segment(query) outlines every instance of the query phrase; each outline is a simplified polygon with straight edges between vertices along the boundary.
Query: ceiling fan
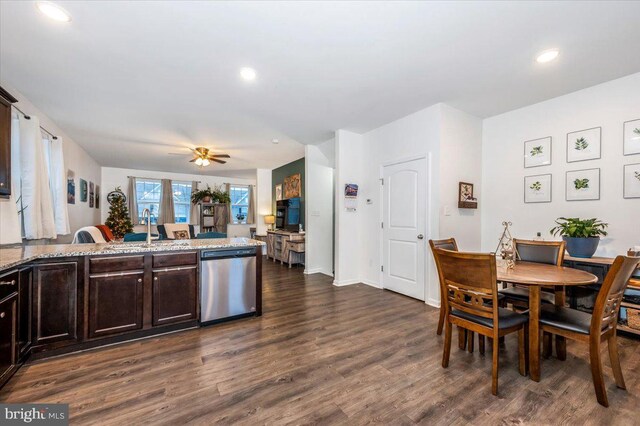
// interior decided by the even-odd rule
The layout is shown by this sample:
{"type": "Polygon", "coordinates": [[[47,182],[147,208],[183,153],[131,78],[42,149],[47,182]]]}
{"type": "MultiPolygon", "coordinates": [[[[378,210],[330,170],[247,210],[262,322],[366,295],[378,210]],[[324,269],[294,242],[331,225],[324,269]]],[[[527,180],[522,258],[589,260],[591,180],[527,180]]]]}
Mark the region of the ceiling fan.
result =
{"type": "Polygon", "coordinates": [[[221,164],[225,164],[227,162],[219,159],[222,158],[230,158],[229,154],[213,154],[208,148],[202,147],[197,147],[194,149],[190,148],[194,155],[194,158],[190,161],[201,167],[210,165],[209,164],[213,161],[221,164]]]}

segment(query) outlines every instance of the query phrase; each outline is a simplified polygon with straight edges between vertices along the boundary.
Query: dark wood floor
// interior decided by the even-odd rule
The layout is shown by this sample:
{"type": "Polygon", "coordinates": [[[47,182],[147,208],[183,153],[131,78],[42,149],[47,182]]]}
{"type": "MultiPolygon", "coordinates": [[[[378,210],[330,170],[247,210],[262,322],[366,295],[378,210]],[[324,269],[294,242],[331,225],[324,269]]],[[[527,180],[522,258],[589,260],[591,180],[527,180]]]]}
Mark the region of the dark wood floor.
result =
{"type": "Polygon", "coordinates": [[[291,269],[265,262],[264,316],[56,358],[23,367],[0,393],[2,402],[70,402],[72,424],[227,424],[338,423],[359,424],[375,422],[387,424],[435,423],[442,424],[638,424],[640,415],[640,341],[620,338],[622,360],[628,392],[616,390],[607,356],[605,370],[611,407],[607,409],[596,404],[585,348],[569,341],[567,361],[543,360],[541,383],[535,383],[517,373],[516,336],[509,336],[501,352],[499,397],[490,395],[491,351],[483,356],[453,349],[449,369],[440,368],[443,339],[435,334],[438,311],[410,298],[362,285],[333,287],[330,278],[320,274],[303,277],[301,269],[291,269]]]}

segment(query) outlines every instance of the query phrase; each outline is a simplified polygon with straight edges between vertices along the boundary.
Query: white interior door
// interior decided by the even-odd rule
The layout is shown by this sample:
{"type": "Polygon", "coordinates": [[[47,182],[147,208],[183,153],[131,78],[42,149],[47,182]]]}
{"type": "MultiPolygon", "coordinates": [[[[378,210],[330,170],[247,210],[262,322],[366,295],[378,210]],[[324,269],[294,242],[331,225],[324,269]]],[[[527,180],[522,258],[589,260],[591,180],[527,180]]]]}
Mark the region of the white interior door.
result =
{"type": "Polygon", "coordinates": [[[383,288],[391,290],[421,300],[425,300],[425,295],[426,211],[426,158],[389,165],[383,168],[383,276],[383,288]]]}

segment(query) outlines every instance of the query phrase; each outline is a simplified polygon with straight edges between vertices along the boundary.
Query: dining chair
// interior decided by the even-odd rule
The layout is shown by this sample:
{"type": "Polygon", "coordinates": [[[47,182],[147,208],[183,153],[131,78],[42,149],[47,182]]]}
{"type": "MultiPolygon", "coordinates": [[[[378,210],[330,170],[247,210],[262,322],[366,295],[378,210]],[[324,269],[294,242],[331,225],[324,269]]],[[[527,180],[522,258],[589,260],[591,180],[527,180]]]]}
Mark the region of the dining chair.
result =
{"type": "Polygon", "coordinates": [[[542,331],[589,344],[590,364],[597,400],[603,406],[608,407],[608,401],[603,374],[600,351],[602,342],[606,339],[616,386],[621,389],[626,389],[619,359],[616,336],[618,315],[624,292],[633,273],[640,263],[640,257],[617,256],[608,272],[598,293],[592,314],[565,307],[550,305],[541,306],[540,319],[540,327],[542,331]]]}
{"type": "Polygon", "coordinates": [[[443,293],[446,297],[443,298],[445,314],[445,339],[442,363],[443,368],[448,368],[451,348],[452,325],[455,325],[491,338],[493,351],[492,358],[492,394],[497,395],[498,385],[499,337],[518,331],[519,371],[521,375],[526,375],[527,333],[527,316],[498,306],[497,277],[497,266],[494,254],[465,253],[435,248],[435,258],[444,284],[443,293]]]}
{"type": "MultiPolygon", "coordinates": [[[[458,251],[458,247],[455,238],[447,238],[449,239],[435,240],[429,240],[429,244],[431,248],[433,254],[435,259],[434,249],[436,248],[454,251],[458,251]]],[[[444,284],[440,272],[439,267],[436,261],[436,267],[438,270],[439,279],[440,283],[440,290],[441,304],[438,324],[437,329],[437,335],[441,335],[443,330],[445,315],[445,311],[443,307],[444,291],[444,284]]]]}
{"type": "MultiPolygon", "coordinates": [[[[518,255],[519,260],[530,262],[562,266],[564,259],[565,245],[565,241],[542,241],[515,239],[513,241],[514,247],[518,255]]],[[[502,302],[505,307],[507,303],[511,303],[514,307],[522,309],[528,309],[529,303],[529,289],[516,286],[512,286],[499,290],[499,293],[505,297],[502,302]]],[[[541,302],[547,304],[555,304],[555,295],[553,292],[541,291],[541,302]]]]}

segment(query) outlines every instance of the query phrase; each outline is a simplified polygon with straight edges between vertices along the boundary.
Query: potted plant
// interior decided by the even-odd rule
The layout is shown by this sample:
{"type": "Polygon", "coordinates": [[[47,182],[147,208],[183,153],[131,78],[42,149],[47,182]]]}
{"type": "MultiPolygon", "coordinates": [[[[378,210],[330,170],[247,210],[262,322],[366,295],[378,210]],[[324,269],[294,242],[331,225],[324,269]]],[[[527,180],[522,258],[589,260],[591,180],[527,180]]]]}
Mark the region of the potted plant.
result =
{"type": "Polygon", "coordinates": [[[191,200],[193,204],[196,204],[200,202],[210,203],[213,197],[213,192],[211,188],[207,185],[208,186],[204,189],[193,191],[191,195],[191,200]]]}
{"type": "Polygon", "coordinates": [[[600,236],[607,236],[605,229],[609,225],[595,218],[590,219],[568,218],[560,217],[555,221],[557,225],[550,230],[551,235],[561,235],[566,244],[566,249],[571,256],[582,258],[591,258],[597,249],[600,240],[600,236]]]}
{"type": "Polygon", "coordinates": [[[222,190],[220,187],[217,187],[212,191],[212,195],[214,202],[225,204],[227,204],[231,202],[230,196],[227,192],[222,190]]]}

